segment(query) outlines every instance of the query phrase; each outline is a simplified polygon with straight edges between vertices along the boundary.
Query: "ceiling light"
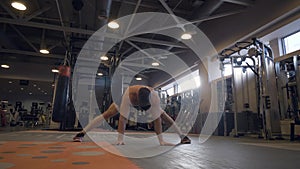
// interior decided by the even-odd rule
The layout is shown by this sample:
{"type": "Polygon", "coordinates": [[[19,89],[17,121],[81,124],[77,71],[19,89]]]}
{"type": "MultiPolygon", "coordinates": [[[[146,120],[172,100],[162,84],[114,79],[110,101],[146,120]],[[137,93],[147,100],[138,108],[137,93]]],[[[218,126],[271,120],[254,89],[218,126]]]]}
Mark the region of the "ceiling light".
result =
{"type": "Polygon", "coordinates": [[[32,85],[35,87],[38,85],[34,84],[32,85]]]}
{"type": "Polygon", "coordinates": [[[1,67],[7,69],[11,68],[10,67],[9,65],[3,64],[2,63],[1,67]]]}
{"type": "Polygon", "coordinates": [[[49,50],[45,49],[40,49],[40,53],[45,54],[49,54],[50,53],[49,50]]]}
{"type": "Polygon", "coordinates": [[[22,10],[23,11],[27,9],[27,8],[23,3],[19,2],[12,2],[11,5],[12,7],[18,10],[22,10]]]}
{"type": "Polygon", "coordinates": [[[138,81],[141,81],[143,79],[140,77],[136,77],[137,82],[138,81]]]}
{"type": "Polygon", "coordinates": [[[183,35],[182,33],[181,39],[187,40],[192,38],[192,35],[188,33],[184,33],[183,35]]]}
{"type": "Polygon", "coordinates": [[[108,23],[108,27],[112,29],[118,29],[119,28],[119,24],[117,22],[113,21],[112,21],[108,23]]]}
{"type": "Polygon", "coordinates": [[[19,88],[22,90],[24,90],[24,88],[19,88]]]}
{"type": "Polygon", "coordinates": [[[154,62],[153,61],[152,66],[159,66],[159,63],[158,62],[154,62]]]}
{"type": "Polygon", "coordinates": [[[53,87],[56,85],[54,84],[50,85],[53,87]]]}
{"type": "Polygon", "coordinates": [[[38,88],[39,91],[41,88],[38,88]]]}
{"type": "Polygon", "coordinates": [[[51,71],[54,73],[58,73],[60,71],[57,69],[52,69],[51,71]]]}
{"type": "Polygon", "coordinates": [[[43,93],[46,95],[47,95],[47,92],[43,93]]]}
{"type": "Polygon", "coordinates": [[[108,57],[104,55],[105,56],[101,56],[100,59],[104,61],[107,61],[109,58],[108,57]]]}
{"type": "Polygon", "coordinates": [[[12,84],[12,81],[10,81],[7,83],[12,84]]]}
{"type": "Polygon", "coordinates": [[[30,95],[32,95],[31,91],[29,94],[30,95]]]}
{"type": "Polygon", "coordinates": [[[103,76],[103,73],[100,72],[96,74],[99,76],[103,76]]]}
{"type": "Polygon", "coordinates": [[[42,32],[42,34],[40,46],[40,53],[45,54],[49,54],[50,53],[48,49],[47,48],[45,41],[45,29],[43,29],[42,32]]]}

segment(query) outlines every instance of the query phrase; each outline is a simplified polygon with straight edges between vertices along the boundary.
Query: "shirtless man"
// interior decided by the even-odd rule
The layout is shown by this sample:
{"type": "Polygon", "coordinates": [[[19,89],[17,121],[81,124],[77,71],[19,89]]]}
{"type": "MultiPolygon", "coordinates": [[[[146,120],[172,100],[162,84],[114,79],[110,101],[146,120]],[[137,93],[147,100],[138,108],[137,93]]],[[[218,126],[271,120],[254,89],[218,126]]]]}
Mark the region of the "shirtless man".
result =
{"type": "MultiPolygon", "coordinates": [[[[138,85],[128,87],[123,96],[122,101],[120,107],[120,114],[118,128],[118,134],[119,132],[117,143],[119,146],[124,144],[123,138],[126,124],[126,119],[128,118],[130,111],[130,105],[139,110],[146,111],[147,113],[151,113],[154,124],[154,129],[157,135],[160,145],[174,145],[164,141],[162,135],[162,123],[161,118],[162,118],[169,123],[175,126],[176,132],[180,136],[182,144],[190,144],[191,140],[181,132],[181,131],[174,121],[166,112],[161,109],[160,104],[160,99],[157,93],[153,88],[146,86],[138,85]]],[[[118,106],[116,103],[112,103],[108,109],[102,114],[98,116],[94,119],[80,132],[72,139],[75,141],[82,141],[82,139],[87,132],[96,127],[105,119],[106,120],[118,114],[118,106]]]]}

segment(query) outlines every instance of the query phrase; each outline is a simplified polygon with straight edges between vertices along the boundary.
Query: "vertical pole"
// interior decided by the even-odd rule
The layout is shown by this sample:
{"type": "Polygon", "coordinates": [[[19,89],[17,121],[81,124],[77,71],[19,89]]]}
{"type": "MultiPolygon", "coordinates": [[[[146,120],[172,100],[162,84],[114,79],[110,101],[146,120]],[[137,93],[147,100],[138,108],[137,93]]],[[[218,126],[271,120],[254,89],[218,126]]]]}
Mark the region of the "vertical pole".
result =
{"type": "Polygon", "coordinates": [[[296,74],[296,82],[297,92],[298,104],[297,117],[299,120],[299,116],[300,102],[300,74],[298,65],[298,61],[297,60],[298,56],[293,56],[293,62],[296,74]]]}
{"type": "Polygon", "coordinates": [[[247,94],[247,100],[246,98],[247,102],[248,106],[249,105],[248,109],[250,109],[250,98],[249,85],[249,78],[248,71],[244,72],[246,73],[246,78],[245,76],[246,80],[246,83],[245,83],[247,87],[246,86],[247,92],[246,91],[247,94]]]}
{"type": "Polygon", "coordinates": [[[241,90],[242,94],[241,92],[242,96],[242,100],[243,110],[244,111],[245,106],[244,108],[245,103],[245,99],[244,88],[244,79],[243,70],[240,77],[241,77],[241,90]]]}
{"type": "Polygon", "coordinates": [[[223,119],[224,125],[224,136],[227,136],[227,121],[226,117],[227,119],[226,112],[228,111],[225,111],[226,103],[225,105],[227,98],[226,100],[227,96],[227,85],[225,77],[224,79],[223,70],[222,72],[222,84],[224,91],[221,92],[223,92],[222,99],[222,108],[223,110],[221,111],[224,111],[223,114],[224,121],[223,119]]]}
{"type": "Polygon", "coordinates": [[[219,110],[224,112],[222,112],[223,116],[224,132],[224,136],[227,136],[227,125],[226,112],[228,111],[225,111],[226,107],[227,93],[227,82],[225,78],[224,77],[224,72],[225,70],[224,65],[221,61],[220,65],[221,75],[221,86],[223,86],[224,92],[222,89],[221,92],[223,92],[222,97],[220,100],[221,100],[221,108],[223,109],[219,110]]]}
{"type": "Polygon", "coordinates": [[[264,98],[262,101],[262,105],[263,111],[262,109],[264,123],[265,127],[264,126],[265,135],[265,139],[270,139],[272,138],[272,134],[271,115],[271,111],[267,104],[267,102],[270,102],[270,98],[269,94],[270,94],[266,88],[268,86],[269,76],[268,68],[266,62],[266,57],[265,53],[266,48],[265,48],[264,44],[260,44],[262,49],[261,60],[261,78],[262,82],[261,83],[262,91],[261,95],[263,99],[264,98]]]}
{"type": "Polygon", "coordinates": [[[235,132],[234,130],[235,134],[234,137],[238,137],[238,129],[237,114],[238,113],[237,102],[236,90],[235,85],[235,79],[234,64],[232,56],[231,58],[232,74],[232,90],[234,101],[234,122],[235,130],[234,128],[235,132]]]}
{"type": "Polygon", "coordinates": [[[263,77],[264,73],[263,69],[264,63],[264,47],[262,50],[262,54],[260,56],[259,74],[260,93],[260,113],[262,116],[263,130],[264,138],[267,139],[267,134],[268,136],[267,132],[266,123],[266,117],[265,113],[266,114],[264,106],[265,106],[263,102],[264,102],[264,95],[265,93],[264,88],[263,77]]]}

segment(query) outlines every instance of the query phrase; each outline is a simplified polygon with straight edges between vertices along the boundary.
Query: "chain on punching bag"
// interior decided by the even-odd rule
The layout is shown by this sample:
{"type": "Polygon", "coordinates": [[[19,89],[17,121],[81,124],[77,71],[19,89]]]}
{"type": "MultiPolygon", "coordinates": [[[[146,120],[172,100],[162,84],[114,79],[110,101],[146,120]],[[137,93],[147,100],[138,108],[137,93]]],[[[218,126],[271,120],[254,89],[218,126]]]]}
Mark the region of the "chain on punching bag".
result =
{"type": "Polygon", "coordinates": [[[70,71],[70,67],[64,65],[59,67],[59,74],[56,85],[55,86],[54,96],[53,105],[53,109],[52,120],[55,122],[62,122],[65,116],[65,114],[67,111],[67,107],[69,92],[70,71]]]}

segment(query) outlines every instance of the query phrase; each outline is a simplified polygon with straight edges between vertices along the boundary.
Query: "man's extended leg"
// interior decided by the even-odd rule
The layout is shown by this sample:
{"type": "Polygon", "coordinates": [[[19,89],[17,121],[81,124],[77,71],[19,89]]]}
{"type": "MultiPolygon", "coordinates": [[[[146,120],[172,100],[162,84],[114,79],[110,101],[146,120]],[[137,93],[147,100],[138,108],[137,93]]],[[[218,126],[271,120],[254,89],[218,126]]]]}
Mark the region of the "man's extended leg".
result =
{"type": "Polygon", "coordinates": [[[188,137],[183,134],[181,130],[177,125],[173,119],[164,111],[163,111],[161,115],[161,116],[163,119],[164,120],[170,124],[174,126],[175,129],[177,134],[179,135],[181,139],[181,143],[184,144],[190,144],[191,142],[191,141],[188,137]]]}
{"type": "Polygon", "coordinates": [[[116,105],[114,104],[115,103],[111,104],[109,108],[106,111],[95,118],[80,132],[76,134],[76,136],[72,139],[75,141],[81,141],[85,134],[92,129],[100,125],[101,123],[104,119],[107,120],[107,119],[112,117],[116,115],[118,112],[116,105]]]}

